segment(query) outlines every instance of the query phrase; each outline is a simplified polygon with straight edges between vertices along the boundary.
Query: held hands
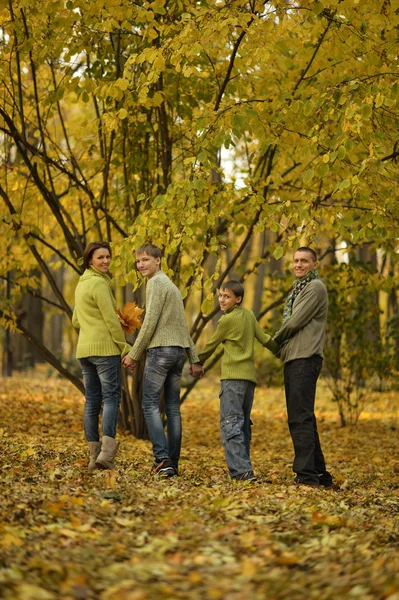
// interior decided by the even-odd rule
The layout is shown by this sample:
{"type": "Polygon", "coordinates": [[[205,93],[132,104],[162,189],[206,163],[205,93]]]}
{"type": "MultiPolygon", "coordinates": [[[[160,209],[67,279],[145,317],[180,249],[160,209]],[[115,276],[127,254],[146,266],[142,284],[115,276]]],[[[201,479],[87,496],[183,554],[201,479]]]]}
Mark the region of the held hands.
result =
{"type": "Polygon", "coordinates": [[[122,365],[129,370],[134,371],[137,365],[137,361],[131,358],[127,355],[125,355],[122,360],[122,365]]]}
{"type": "Polygon", "coordinates": [[[201,378],[204,374],[204,370],[203,366],[199,363],[193,363],[195,364],[191,364],[190,367],[189,371],[191,376],[201,378]]]}

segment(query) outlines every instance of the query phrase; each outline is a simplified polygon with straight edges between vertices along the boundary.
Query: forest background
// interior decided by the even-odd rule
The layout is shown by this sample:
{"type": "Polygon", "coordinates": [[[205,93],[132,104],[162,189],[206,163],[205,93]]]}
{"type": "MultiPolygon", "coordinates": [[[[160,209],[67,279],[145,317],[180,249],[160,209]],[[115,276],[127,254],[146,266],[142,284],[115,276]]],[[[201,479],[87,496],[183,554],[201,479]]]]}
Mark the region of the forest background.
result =
{"type": "MultiPolygon", "coordinates": [[[[107,238],[113,245],[112,271],[119,285],[118,303],[133,299],[143,304],[143,294],[134,263],[134,248],[149,240],[165,249],[164,267],[182,291],[193,340],[201,344],[211,334],[218,312],[214,294],[224,280],[235,277],[246,283],[247,301],[268,331],[278,328],[281,306],[293,279],[288,276],[290,255],[299,245],[310,244],[320,249],[321,275],[328,283],[331,303],[325,367],[343,424],[357,420],[367,389],[386,386],[397,367],[399,330],[397,289],[398,167],[398,5],[394,2],[345,0],[289,2],[156,0],[151,2],[73,0],[61,1],[2,0],[0,7],[1,250],[3,371],[5,375],[43,360],[82,390],[79,369],[73,357],[77,336],[70,323],[74,288],[82,269],[81,256],[87,242],[107,238]]],[[[125,375],[121,424],[139,437],[146,436],[139,404],[141,371],[132,378],[125,375]]],[[[269,384],[279,365],[259,363],[263,381],[269,384]]],[[[188,381],[184,398],[195,383],[188,381]]]]}
{"type": "Polygon", "coordinates": [[[399,600],[398,524],[399,493],[397,372],[399,356],[398,258],[399,84],[398,58],[399,6],[397,0],[208,0],[35,0],[0,0],[0,312],[3,375],[0,394],[0,598],[7,600],[150,600],[159,598],[253,600],[257,598],[399,600]],[[217,371],[198,382],[184,376],[183,406],[184,436],[181,476],[169,482],[155,481],[150,474],[151,454],[140,407],[142,363],[134,376],[124,373],[117,470],[88,476],[82,428],[83,388],[75,352],[77,334],[71,326],[74,289],[82,270],[81,257],[86,244],[97,239],[111,240],[119,308],[132,299],[143,305],[145,291],[134,267],[134,248],[149,240],[164,248],[164,268],[181,290],[191,334],[200,348],[212,332],[219,316],[214,294],[222,282],[234,276],[246,284],[245,306],[254,310],[266,332],[279,328],[283,303],[292,283],[291,253],[302,244],[315,246],[320,256],[320,275],[328,286],[330,305],[323,377],[318,386],[318,420],[323,449],[340,491],[301,490],[291,484],[292,447],[287,430],[280,362],[258,347],[256,357],[259,380],[254,411],[253,463],[260,483],[239,487],[228,481],[218,434],[217,371]]]}

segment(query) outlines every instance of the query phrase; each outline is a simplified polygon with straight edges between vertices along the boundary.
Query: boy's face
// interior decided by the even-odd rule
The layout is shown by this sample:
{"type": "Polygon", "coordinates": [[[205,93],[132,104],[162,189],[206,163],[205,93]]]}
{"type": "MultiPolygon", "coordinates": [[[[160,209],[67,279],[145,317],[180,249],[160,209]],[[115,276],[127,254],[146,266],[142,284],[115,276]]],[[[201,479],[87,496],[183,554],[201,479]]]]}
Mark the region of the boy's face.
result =
{"type": "Polygon", "coordinates": [[[221,310],[225,312],[231,309],[235,305],[240,303],[243,297],[239,296],[236,296],[232,290],[228,289],[220,289],[218,298],[221,310]]]}
{"type": "Polygon", "coordinates": [[[144,252],[144,253],[140,254],[136,254],[136,266],[140,273],[145,277],[149,279],[157,272],[160,270],[160,264],[161,260],[160,258],[151,256],[144,252]]]}

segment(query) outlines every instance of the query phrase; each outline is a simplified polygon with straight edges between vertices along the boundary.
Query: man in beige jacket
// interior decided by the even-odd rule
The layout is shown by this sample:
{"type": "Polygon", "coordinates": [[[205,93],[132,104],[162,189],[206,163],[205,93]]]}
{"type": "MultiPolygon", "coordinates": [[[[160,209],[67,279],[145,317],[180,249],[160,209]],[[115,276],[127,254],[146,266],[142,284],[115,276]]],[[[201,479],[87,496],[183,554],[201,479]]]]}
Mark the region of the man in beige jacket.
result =
{"type": "Polygon", "coordinates": [[[319,278],[316,268],[318,264],[316,254],[312,248],[302,247],[295,252],[293,270],[296,277],[292,290],[285,303],[282,326],[273,338],[280,346],[280,356],[284,363],[284,379],[289,428],[295,451],[293,470],[296,474],[295,483],[316,487],[332,487],[332,475],[327,471],[319,439],[314,411],[316,386],[323,362],[323,350],[328,308],[328,296],[326,287],[319,278]]]}

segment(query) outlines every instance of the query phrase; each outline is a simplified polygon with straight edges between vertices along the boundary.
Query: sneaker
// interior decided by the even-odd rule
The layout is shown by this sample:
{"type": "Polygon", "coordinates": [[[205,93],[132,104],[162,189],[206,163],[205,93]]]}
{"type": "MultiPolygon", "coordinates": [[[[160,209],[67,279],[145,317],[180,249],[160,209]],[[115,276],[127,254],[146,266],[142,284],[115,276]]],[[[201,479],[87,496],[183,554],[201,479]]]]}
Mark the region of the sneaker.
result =
{"type": "Polygon", "coordinates": [[[160,477],[172,477],[178,474],[177,473],[172,463],[169,458],[165,458],[158,462],[154,463],[153,468],[153,475],[160,477]]]}
{"type": "Polygon", "coordinates": [[[233,477],[234,480],[237,481],[250,481],[254,482],[257,481],[257,477],[255,475],[253,471],[247,471],[249,472],[245,472],[233,477]]]}

